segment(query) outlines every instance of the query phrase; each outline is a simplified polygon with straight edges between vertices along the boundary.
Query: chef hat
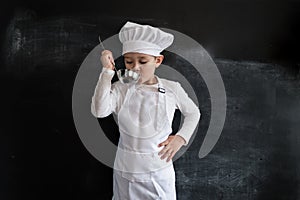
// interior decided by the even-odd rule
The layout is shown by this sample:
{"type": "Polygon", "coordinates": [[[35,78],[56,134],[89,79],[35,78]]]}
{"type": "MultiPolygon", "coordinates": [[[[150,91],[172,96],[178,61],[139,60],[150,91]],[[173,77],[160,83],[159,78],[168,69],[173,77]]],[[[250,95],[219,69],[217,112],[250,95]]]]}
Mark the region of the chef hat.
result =
{"type": "Polygon", "coordinates": [[[142,53],[155,56],[159,56],[161,52],[172,44],[174,37],[172,34],[163,31],[157,28],[153,27],[149,25],[142,25],[135,23],[131,22],[127,22],[121,29],[119,33],[119,38],[122,44],[123,44],[123,48],[122,55],[129,52],[133,52],[142,53]]]}

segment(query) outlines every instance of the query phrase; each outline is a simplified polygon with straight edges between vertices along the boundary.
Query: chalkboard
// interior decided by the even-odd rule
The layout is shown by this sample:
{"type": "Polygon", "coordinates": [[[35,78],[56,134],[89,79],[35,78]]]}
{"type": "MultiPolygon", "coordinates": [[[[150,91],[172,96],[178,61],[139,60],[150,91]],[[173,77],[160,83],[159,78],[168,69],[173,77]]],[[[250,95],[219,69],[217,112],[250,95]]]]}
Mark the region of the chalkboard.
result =
{"type": "MultiPolygon", "coordinates": [[[[222,199],[226,200],[255,199],[286,199],[295,200],[300,199],[299,187],[300,155],[299,142],[300,116],[300,90],[299,59],[295,50],[299,42],[297,26],[297,14],[300,8],[298,2],[278,2],[255,4],[249,3],[242,4],[235,1],[193,3],[187,5],[179,1],[169,4],[161,2],[159,11],[154,2],[144,9],[139,6],[122,2],[117,4],[94,2],[90,4],[47,2],[42,3],[29,1],[21,3],[14,2],[7,5],[1,25],[1,93],[2,114],[1,137],[1,181],[0,198],[5,200],[22,199],[112,199],[112,169],[106,166],[93,157],[82,144],[74,125],[72,113],[72,91],[75,78],[82,62],[92,49],[98,45],[98,37],[100,33],[103,40],[117,33],[122,25],[128,20],[173,29],[188,35],[203,45],[211,55],[219,70],[225,86],[227,102],[226,120],[221,136],[212,152],[202,159],[197,156],[209,125],[211,114],[210,96],[205,83],[202,78],[187,61],[169,52],[164,52],[166,56],[165,64],[172,66],[187,78],[192,86],[202,93],[196,93],[202,115],[198,131],[192,144],[184,155],[175,161],[177,194],[178,200],[205,200],[222,199]]],[[[109,129],[113,120],[112,116],[98,121],[104,129],[109,129]]],[[[118,140],[118,132],[114,131],[107,137],[116,144],[118,140]]],[[[177,112],[173,127],[176,132],[181,115],[177,112]]]]}

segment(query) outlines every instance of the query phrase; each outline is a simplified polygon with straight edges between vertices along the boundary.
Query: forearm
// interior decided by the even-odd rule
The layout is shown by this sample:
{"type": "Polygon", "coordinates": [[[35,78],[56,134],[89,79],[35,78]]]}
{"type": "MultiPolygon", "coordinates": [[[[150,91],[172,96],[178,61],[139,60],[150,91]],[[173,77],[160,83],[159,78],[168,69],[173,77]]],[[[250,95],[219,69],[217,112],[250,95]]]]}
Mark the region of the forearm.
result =
{"type": "Polygon", "coordinates": [[[182,126],[178,132],[177,131],[176,135],[180,136],[185,140],[185,144],[183,145],[187,145],[198,124],[201,114],[198,108],[196,107],[194,112],[186,114],[184,117],[184,120],[182,126]]]}
{"type": "Polygon", "coordinates": [[[105,117],[112,113],[113,109],[113,97],[111,91],[111,80],[114,74],[114,71],[106,69],[103,68],[102,72],[100,74],[97,84],[95,88],[93,98],[92,96],[91,111],[92,113],[95,117],[100,118],[105,117]]]}
{"type": "Polygon", "coordinates": [[[187,145],[198,124],[200,117],[201,114],[199,109],[195,103],[189,98],[187,94],[179,84],[178,85],[176,95],[178,103],[178,107],[184,117],[184,120],[182,126],[176,135],[178,135],[184,138],[185,142],[184,146],[185,145],[187,145]]]}

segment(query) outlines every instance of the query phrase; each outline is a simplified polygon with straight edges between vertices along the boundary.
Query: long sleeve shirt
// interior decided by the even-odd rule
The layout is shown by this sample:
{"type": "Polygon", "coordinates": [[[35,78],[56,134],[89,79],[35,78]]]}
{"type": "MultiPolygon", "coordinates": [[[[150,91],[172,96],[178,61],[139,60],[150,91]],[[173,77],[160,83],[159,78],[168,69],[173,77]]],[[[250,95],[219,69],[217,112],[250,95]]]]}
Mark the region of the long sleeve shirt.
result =
{"type": "MultiPolygon", "coordinates": [[[[184,120],[182,126],[176,134],[182,137],[185,141],[185,145],[187,145],[199,121],[201,113],[200,113],[199,109],[195,104],[188,96],[187,94],[178,82],[176,82],[164,79],[161,79],[162,83],[163,83],[166,94],[167,110],[166,108],[168,120],[173,121],[174,114],[176,109],[179,109],[184,117],[184,120]]],[[[102,72],[100,74],[92,99],[91,107],[91,111],[94,116],[98,118],[102,118],[114,113],[117,115],[120,110],[125,98],[126,94],[128,90],[128,85],[120,83],[119,81],[111,85],[111,80],[114,74],[113,70],[103,68],[102,72]]]]}

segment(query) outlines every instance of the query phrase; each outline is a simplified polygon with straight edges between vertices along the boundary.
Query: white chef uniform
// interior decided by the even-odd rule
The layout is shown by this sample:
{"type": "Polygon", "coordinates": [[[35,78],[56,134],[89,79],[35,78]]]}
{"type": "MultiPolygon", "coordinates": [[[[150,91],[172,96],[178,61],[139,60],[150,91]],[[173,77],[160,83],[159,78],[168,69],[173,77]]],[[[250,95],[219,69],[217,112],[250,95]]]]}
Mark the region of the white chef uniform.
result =
{"type": "MultiPolygon", "coordinates": [[[[111,86],[111,80],[114,74],[113,70],[103,68],[101,73],[92,98],[91,111],[95,117],[105,117],[112,113],[117,115],[120,134],[119,143],[114,165],[114,186],[113,184],[114,195],[113,200],[152,200],[156,199],[171,200],[176,200],[175,181],[175,174],[172,161],[166,163],[166,159],[161,160],[157,153],[164,147],[158,147],[158,144],[166,140],[172,131],[171,127],[175,110],[179,109],[184,117],[184,122],[180,130],[175,134],[184,138],[187,144],[200,118],[200,113],[198,108],[185,92],[179,83],[157,77],[158,83],[154,85],[134,84],[123,84],[118,81],[111,86]]],[[[144,29],[160,37],[164,34],[158,29],[148,26],[143,26],[131,23],[127,23],[123,28],[127,33],[120,34],[120,40],[123,44],[123,54],[127,52],[134,52],[147,53],[150,55],[157,55],[162,49],[155,42],[145,43],[145,37],[137,43],[133,42],[132,37],[137,37],[139,38],[147,36],[144,29]],[[126,28],[141,26],[141,32],[128,33],[126,28]],[[147,48],[143,50],[143,46],[147,48]]],[[[169,35],[163,35],[164,39],[171,43],[169,35]]]]}

